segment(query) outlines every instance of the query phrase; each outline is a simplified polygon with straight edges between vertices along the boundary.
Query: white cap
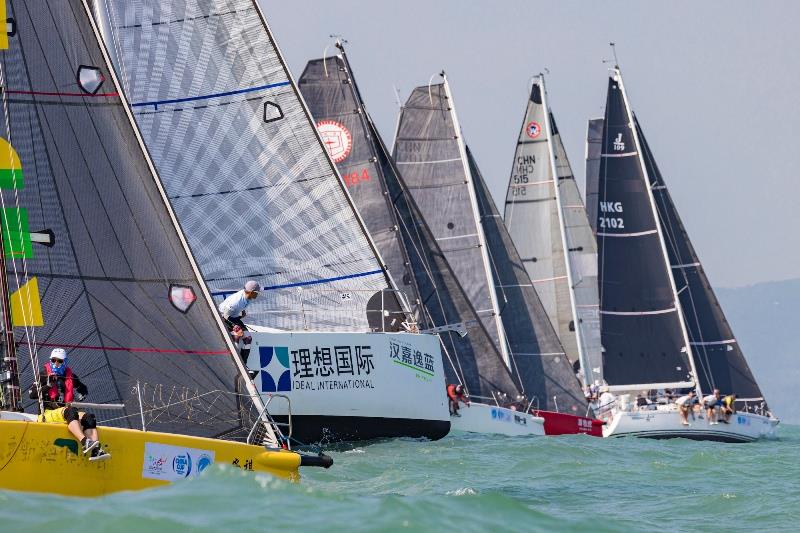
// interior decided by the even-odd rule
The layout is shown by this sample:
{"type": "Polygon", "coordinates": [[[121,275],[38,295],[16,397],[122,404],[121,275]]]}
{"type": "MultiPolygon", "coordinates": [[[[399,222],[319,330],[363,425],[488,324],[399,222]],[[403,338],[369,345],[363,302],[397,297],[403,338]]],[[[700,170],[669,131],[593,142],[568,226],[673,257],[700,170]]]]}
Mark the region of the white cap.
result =
{"type": "Polygon", "coordinates": [[[66,358],[67,354],[65,349],[61,348],[54,348],[51,353],[50,357],[52,358],[59,359],[63,362],[66,358]]]}
{"type": "Polygon", "coordinates": [[[259,283],[254,280],[250,280],[245,283],[244,288],[246,291],[251,292],[258,292],[260,291],[260,287],[259,283]]]}

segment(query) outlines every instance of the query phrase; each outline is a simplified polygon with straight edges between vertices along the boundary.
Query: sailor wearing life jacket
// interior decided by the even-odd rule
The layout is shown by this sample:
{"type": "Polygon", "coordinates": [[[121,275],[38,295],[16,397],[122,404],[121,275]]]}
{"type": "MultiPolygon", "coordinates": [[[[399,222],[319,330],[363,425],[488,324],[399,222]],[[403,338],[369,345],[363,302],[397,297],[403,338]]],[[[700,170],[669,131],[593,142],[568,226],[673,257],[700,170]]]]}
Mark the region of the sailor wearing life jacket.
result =
{"type": "MultiPolygon", "coordinates": [[[[74,401],[81,401],[88,393],[88,389],[67,365],[67,352],[62,348],[55,348],[51,353],[50,361],[45,363],[39,379],[42,403],[44,409],[40,416],[40,421],[48,423],[65,423],[70,431],[79,441],[83,446],[83,453],[89,456],[90,461],[106,460],[110,458],[111,454],[101,448],[96,425],[96,417],[91,413],[80,412],[70,404],[74,401]]],[[[40,396],[34,385],[30,392],[30,397],[37,400],[40,396]]]]}
{"type": "Polygon", "coordinates": [[[449,402],[450,414],[454,416],[460,416],[459,411],[459,402],[461,402],[468,406],[470,402],[464,391],[462,384],[449,384],[447,387],[447,394],[449,402]]]}

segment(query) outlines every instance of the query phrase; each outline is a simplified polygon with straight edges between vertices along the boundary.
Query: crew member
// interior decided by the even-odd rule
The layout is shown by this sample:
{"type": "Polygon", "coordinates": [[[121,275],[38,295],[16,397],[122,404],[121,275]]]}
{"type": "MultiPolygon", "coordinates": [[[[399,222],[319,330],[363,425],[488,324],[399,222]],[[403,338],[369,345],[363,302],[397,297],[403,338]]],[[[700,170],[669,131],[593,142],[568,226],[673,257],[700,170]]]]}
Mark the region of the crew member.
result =
{"type": "MultiPolygon", "coordinates": [[[[88,393],[88,389],[67,364],[67,354],[63,348],[54,348],[51,353],[50,361],[45,364],[39,378],[42,402],[44,409],[40,416],[40,421],[48,423],[66,423],[69,431],[77,438],[82,445],[84,455],[89,455],[89,461],[99,461],[109,459],[112,455],[102,448],[99,440],[95,416],[91,413],[79,412],[71,403],[76,400],[81,401],[88,393]]],[[[30,392],[31,399],[39,399],[39,394],[34,386],[30,392]]]]}
{"type": "Polygon", "coordinates": [[[703,398],[703,406],[706,410],[706,416],[709,424],[714,425],[718,424],[717,415],[717,407],[722,404],[719,389],[714,389],[713,393],[703,398]]]}
{"type": "Polygon", "coordinates": [[[246,307],[259,296],[260,284],[254,280],[249,280],[244,284],[244,288],[230,295],[220,304],[218,308],[229,331],[237,345],[241,340],[242,346],[239,352],[243,362],[246,366],[249,355],[252,338],[245,333],[249,330],[242,320],[246,315],[246,307]]]}
{"type": "Polygon", "coordinates": [[[736,413],[735,403],[736,399],[736,393],[732,393],[727,395],[722,399],[721,412],[723,417],[721,421],[725,423],[729,423],[730,418],[732,414],[736,413]]]}
{"type": "Polygon", "coordinates": [[[690,390],[687,394],[678,398],[675,403],[678,407],[682,423],[685,426],[689,426],[688,416],[697,400],[696,399],[694,390],[690,390]]]}
{"type": "Polygon", "coordinates": [[[450,414],[454,416],[460,416],[459,411],[459,402],[463,403],[469,407],[470,403],[468,397],[467,397],[461,384],[449,384],[447,387],[447,392],[449,403],[450,414]]]}

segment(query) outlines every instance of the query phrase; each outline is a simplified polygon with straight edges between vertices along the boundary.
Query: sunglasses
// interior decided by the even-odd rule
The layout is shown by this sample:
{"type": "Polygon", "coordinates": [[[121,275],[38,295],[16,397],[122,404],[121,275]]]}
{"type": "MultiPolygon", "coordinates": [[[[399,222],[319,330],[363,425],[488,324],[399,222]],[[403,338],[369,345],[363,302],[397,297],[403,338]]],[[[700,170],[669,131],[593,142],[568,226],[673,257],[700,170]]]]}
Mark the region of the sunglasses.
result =
{"type": "Polygon", "coordinates": [[[62,359],[52,358],[50,359],[51,363],[63,363],[63,361],[62,359]]]}

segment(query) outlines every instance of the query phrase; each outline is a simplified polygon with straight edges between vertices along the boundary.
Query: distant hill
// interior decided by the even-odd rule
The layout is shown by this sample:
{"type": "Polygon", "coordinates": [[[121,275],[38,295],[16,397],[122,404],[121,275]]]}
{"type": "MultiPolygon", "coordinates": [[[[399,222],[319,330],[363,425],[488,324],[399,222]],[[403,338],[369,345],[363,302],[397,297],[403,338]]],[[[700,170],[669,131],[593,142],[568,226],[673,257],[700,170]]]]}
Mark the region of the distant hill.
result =
{"type": "Polygon", "coordinates": [[[774,413],[785,422],[800,425],[800,401],[795,397],[800,383],[800,306],[800,279],[786,281],[762,283],[746,287],[718,289],[716,293],[748,361],[774,413]]]}

